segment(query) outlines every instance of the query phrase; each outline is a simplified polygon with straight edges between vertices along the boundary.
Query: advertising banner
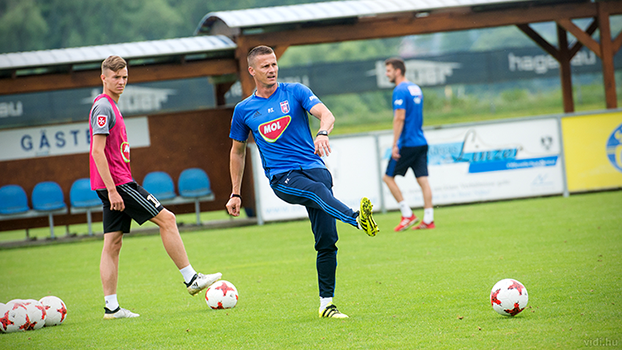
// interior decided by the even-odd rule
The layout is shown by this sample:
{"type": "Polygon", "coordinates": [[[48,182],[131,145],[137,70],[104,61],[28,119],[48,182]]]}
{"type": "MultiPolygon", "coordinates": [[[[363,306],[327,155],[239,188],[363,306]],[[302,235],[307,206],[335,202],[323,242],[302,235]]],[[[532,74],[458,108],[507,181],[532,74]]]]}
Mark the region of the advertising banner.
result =
{"type": "MultiPolygon", "coordinates": [[[[88,120],[89,112],[95,98],[102,93],[102,86],[91,88],[85,88],[0,96],[0,129],[76,122],[88,120]]],[[[196,110],[215,107],[213,88],[207,78],[197,78],[132,84],[130,72],[130,83],[125,89],[119,100],[118,106],[124,117],[140,116],[164,112],[196,110]]]]}
{"type": "MultiPolygon", "coordinates": [[[[375,136],[355,136],[353,137],[331,139],[331,147],[332,153],[327,157],[322,158],[333,176],[333,190],[335,197],[356,211],[359,207],[361,197],[367,197],[380,208],[380,178],[377,170],[378,162],[375,136]]],[[[288,204],[277,197],[272,190],[262,168],[260,156],[256,146],[253,142],[249,146],[253,161],[257,207],[257,211],[264,221],[283,220],[308,217],[304,206],[288,204]]]]}
{"type": "Polygon", "coordinates": [[[622,187],[622,112],[615,112],[580,116],[566,117],[562,119],[562,126],[566,164],[568,191],[575,192],[597,190],[622,187]]]}
{"type": "MultiPolygon", "coordinates": [[[[479,52],[461,52],[430,56],[404,57],[406,66],[406,78],[422,87],[442,86],[460,84],[483,84],[530,79],[559,77],[559,65],[556,60],[538,47],[528,47],[479,52]]],[[[0,96],[0,129],[82,121],[88,113],[93,100],[101,91],[101,86],[91,88],[85,88],[0,96]]],[[[375,91],[394,88],[385,75],[384,59],[323,63],[279,68],[279,82],[298,82],[310,87],[319,98],[327,95],[375,91]]],[[[132,84],[130,71],[130,81],[119,102],[119,108],[125,117],[158,113],[195,110],[215,107],[214,83],[207,77],[132,84]]],[[[582,48],[571,60],[572,74],[602,73],[600,59],[587,48],[582,48]]],[[[235,104],[242,99],[241,85],[237,81],[226,95],[227,104],[235,104]]],[[[615,69],[622,67],[622,55],[614,57],[615,69]]]]}
{"type": "MultiPolygon", "coordinates": [[[[426,130],[425,135],[429,144],[428,160],[429,178],[433,193],[434,205],[453,204],[558,194],[562,194],[564,189],[559,123],[556,117],[450,127],[426,130]]],[[[388,189],[381,180],[391,155],[392,135],[391,130],[377,134],[337,137],[331,139],[332,154],[323,159],[333,175],[335,196],[350,207],[357,209],[361,197],[366,196],[373,202],[376,210],[398,210],[398,205],[388,189]]],[[[289,205],[274,195],[264,174],[256,145],[251,144],[252,151],[258,212],[262,220],[266,221],[302,218],[308,216],[304,207],[289,205]]],[[[395,177],[405,198],[412,207],[423,207],[422,193],[413,173],[410,169],[404,177],[395,177]]]]}
{"type": "MultiPolygon", "coordinates": [[[[0,130],[0,161],[4,161],[22,159],[84,153],[88,153],[90,148],[90,139],[89,126],[86,122],[18,129],[0,130]]],[[[135,118],[124,118],[129,141],[131,148],[150,147],[150,140],[148,122],[148,117],[137,117],[135,118]]]]}
{"type": "MultiPolygon", "coordinates": [[[[562,166],[560,160],[560,143],[558,123],[555,118],[506,122],[483,125],[448,127],[436,130],[424,130],[429,145],[428,158],[429,181],[432,188],[434,204],[451,204],[494,200],[556,194],[561,194],[563,190],[562,166]]],[[[408,203],[414,207],[423,207],[423,197],[412,170],[408,170],[404,177],[396,176],[396,181],[408,203]]],[[[380,171],[384,174],[391,155],[392,134],[388,133],[380,136],[379,143],[382,161],[380,171]]],[[[398,205],[386,185],[383,185],[384,202],[387,210],[398,209],[398,205]]]]}

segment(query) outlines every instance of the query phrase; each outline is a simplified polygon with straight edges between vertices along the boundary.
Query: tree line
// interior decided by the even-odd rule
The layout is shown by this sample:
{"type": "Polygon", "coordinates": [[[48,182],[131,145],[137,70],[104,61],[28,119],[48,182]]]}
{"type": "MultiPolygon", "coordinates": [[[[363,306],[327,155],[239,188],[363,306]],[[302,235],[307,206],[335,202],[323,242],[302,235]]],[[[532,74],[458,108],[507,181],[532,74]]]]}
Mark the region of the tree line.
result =
{"type": "Polygon", "coordinates": [[[225,1],[207,0],[22,0],[2,0],[0,4],[0,53],[53,49],[175,38],[192,36],[201,19],[209,12],[316,2],[321,0],[229,0],[225,1]]]}
{"type": "MultiPolygon", "coordinates": [[[[0,53],[66,48],[187,37],[192,36],[202,18],[210,12],[321,2],[326,0],[111,0],[1,0],[0,5],[0,53]]],[[[481,51],[512,47],[536,46],[532,40],[514,26],[422,35],[399,38],[378,39],[293,47],[287,50],[279,62],[280,66],[304,65],[319,62],[335,62],[349,60],[361,60],[398,55],[408,57],[466,51],[481,51]]],[[[551,43],[556,44],[556,28],[554,22],[531,25],[551,43]]],[[[612,33],[616,35],[622,28],[622,16],[615,16],[611,18],[612,33]]],[[[589,25],[590,19],[582,19],[574,22],[584,28],[589,25]]],[[[598,39],[598,32],[593,36],[598,39]]]]}

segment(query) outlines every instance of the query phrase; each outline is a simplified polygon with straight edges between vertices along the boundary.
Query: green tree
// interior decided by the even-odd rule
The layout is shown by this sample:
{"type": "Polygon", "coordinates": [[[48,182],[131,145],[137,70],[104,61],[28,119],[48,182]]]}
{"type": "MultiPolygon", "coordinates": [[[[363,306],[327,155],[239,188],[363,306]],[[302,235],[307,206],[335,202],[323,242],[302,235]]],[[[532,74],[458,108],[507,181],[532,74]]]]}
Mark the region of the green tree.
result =
{"type": "Polygon", "coordinates": [[[279,65],[286,66],[304,65],[321,62],[335,62],[361,60],[365,60],[373,58],[393,56],[397,54],[401,38],[391,38],[387,39],[379,39],[352,41],[336,43],[298,46],[294,46],[287,49],[282,57],[279,61],[279,65]]]}
{"type": "Polygon", "coordinates": [[[131,1],[115,0],[92,0],[88,1],[76,0],[47,0],[43,6],[43,13],[49,24],[51,29],[47,35],[50,48],[61,48],[119,43],[170,38],[178,36],[179,30],[183,23],[183,19],[176,9],[170,6],[166,0],[135,0],[131,1]]]}
{"type": "Polygon", "coordinates": [[[46,36],[49,31],[49,28],[43,15],[40,8],[34,0],[9,0],[5,2],[0,2],[0,46],[1,52],[12,52],[33,50],[37,50],[46,47],[46,36]]]}
{"type": "Polygon", "coordinates": [[[5,0],[0,3],[0,53],[21,51],[54,49],[141,41],[166,39],[192,36],[201,19],[210,12],[317,2],[322,0],[232,0],[225,1],[207,0],[31,0],[5,0]]]}

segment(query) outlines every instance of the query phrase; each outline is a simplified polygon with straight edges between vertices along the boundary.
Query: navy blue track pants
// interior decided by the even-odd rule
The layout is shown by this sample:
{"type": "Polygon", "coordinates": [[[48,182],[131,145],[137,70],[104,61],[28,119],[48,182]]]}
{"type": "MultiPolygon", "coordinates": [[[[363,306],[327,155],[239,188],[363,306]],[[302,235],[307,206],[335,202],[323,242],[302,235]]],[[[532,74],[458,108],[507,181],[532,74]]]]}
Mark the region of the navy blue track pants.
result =
{"type": "Polygon", "coordinates": [[[337,249],[336,244],[338,237],[336,226],[336,219],[352,225],[358,227],[356,219],[359,214],[334,197],[332,190],[332,177],[329,171],[323,167],[314,169],[295,170],[275,175],[271,179],[270,184],[275,194],[281,199],[290,204],[297,204],[305,206],[308,213],[315,239],[315,249],[317,253],[316,267],[317,267],[320,297],[333,297],[335,288],[335,275],[337,263],[337,249]]]}

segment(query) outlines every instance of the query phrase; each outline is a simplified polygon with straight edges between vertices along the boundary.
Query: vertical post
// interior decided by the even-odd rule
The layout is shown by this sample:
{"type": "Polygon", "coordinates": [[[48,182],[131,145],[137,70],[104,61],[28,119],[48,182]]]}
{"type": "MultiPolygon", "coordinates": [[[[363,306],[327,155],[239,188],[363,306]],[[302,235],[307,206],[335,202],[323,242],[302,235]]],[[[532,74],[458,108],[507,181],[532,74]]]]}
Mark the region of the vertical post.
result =
{"type": "Polygon", "coordinates": [[[255,87],[254,82],[248,71],[248,66],[246,58],[247,54],[250,49],[247,45],[246,41],[244,37],[238,37],[237,42],[238,48],[236,54],[238,62],[239,72],[239,80],[241,84],[242,92],[242,99],[243,99],[249,96],[253,93],[255,87]]]}
{"type": "Polygon", "coordinates": [[[560,152],[559,157],[562,174],[563,197],[569,197],[569,192],[567,180],[566,164],[565,159],[564,145],[563,141],[562,118],[561,116],[557,116],[558,132],[558,136],[560,148],[560,152]]]}
{"type": "Polygon", "coordinates": [[[55,239],[54,230],[53,214],[51,213],[48,214],[48,215],[50,230],[51,235],[51,239],[55,239]]]}
{"type": "Polygon", "coordinates": [[[602,66],[606,104],[606,108],[610,109],[617,108],[617,101],[613,57],[614,55],[611,37],[611,33],[609,15],[602,4],[596,2],[600,36],[600,43],[602,66]]]}
{"type": "Polygon", "coordinates": [[[196,200],[195,198],[195,203],[196,221],[197,225],[202,225],[200,218],[200,203],[198,197],[196,200]]]}
{"type": "Polygon", "coordinates": [[[280,59],[289,46],[285,45],[281,45],[273,47],[277,60],[280,59]]]}
{"type": "Polygon", "coordinates": [[[93,236],[92,225],[92,219],[91,210],[89,209],[87,209],[87,216],[88,230],[88,234],[89,236],[93,236]]]}
{"type": "Polygon", "coordinates": [[[215,84],[215,88],[216,106],[218,107],[227,105],[226,104],[226,100],[225,96],[228,91],[229,91],[231,87],[235,82],[233,81],[234,82],[220,83],[215,84]]]}
{"type": "MultiPolygon", "coordinates": [[[[383,214],[387,213],[384,194],[384,186],[383,188],[384,183],[382,179],[383,174],[380,170],[381,174],[379,177],[379,189],[380,201],[381,211],[383,214]]],[[[380,135],[376,133],[374,136],[376,149],[377,163],[377,169],[382,170],[381,163],[382,165],[382,151],[380,148],[380,139],[379,141],[380,135]]]]}
{"type": "Polygon", "coordinates": [[[215,103],[217,107],[226,105],[226,100],[225,95],[226,91],[224,91],[222,84],[216,84],[215,87],[215,103]]]}
{"type": "Polygon", "coordinates": [[[560,76],[561,80],[564,109],[565,114],[574,112],[574,105],[572,89],[572,84],[570,60],[570,53],[568,48],[567,31],[557,23],[557,32],[559,51],[560,76]]]}

